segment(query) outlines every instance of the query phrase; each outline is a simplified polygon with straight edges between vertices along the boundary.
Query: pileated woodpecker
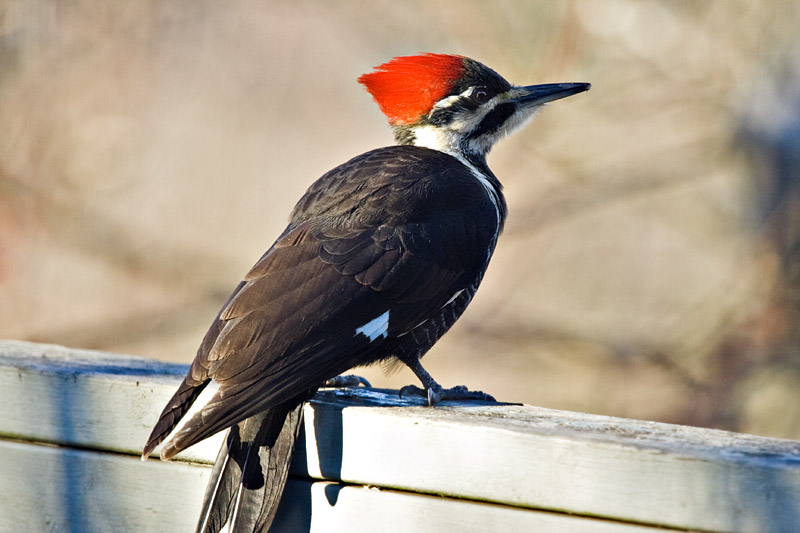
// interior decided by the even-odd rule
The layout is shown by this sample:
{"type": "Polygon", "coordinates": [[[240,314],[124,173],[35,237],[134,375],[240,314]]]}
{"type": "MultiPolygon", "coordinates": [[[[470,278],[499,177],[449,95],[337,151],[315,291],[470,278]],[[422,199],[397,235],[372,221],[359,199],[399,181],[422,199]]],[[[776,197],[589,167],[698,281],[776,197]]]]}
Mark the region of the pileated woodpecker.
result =
{"type": "Polygon", "coordinates": [[[481,281],[506,218],[506,204],[499,181],[486,165],[486,154],[500,138],[523,125],[542,104],[590,89],[588,82],[514,86],[484,64],[458,55],[425,54],[395,58],[359,78],[388,118],[398,144],[364,153],[328,172],[311,185],[292,211],[289,225],[235,289],[209,329],[182,384],[163,411],[144,448],[143,460],[169,435],[212,378],[220,385],[218,391],[162,448],[161,457],[167,460],[182,450],[222,430],[231,428],[212,473],[197,531],[216,531],[229,522],[232,531],[266,531],[273,518],[285,483],[304,404],[325,382],[354,367],[394,358],[408,365],[425,387],[430,405],[444,399],[483,396],[460,387],[444,390],[421,366],[420,359],[465,311],[481,281]]]}

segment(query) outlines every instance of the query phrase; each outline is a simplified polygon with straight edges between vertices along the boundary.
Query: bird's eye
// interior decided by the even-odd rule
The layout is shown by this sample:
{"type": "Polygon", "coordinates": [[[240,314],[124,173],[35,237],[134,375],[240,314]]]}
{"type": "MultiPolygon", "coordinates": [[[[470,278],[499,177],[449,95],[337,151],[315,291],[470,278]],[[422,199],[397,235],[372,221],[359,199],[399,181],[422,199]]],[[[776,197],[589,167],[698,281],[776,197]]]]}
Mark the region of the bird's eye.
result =
{"type": "Polygon", "coordinates": [[[471,97],[476,103],[481,104],[486,103],[489,99],[489,94],[486,88],[482,87],[477,87],[472,91],[471,97]]]}

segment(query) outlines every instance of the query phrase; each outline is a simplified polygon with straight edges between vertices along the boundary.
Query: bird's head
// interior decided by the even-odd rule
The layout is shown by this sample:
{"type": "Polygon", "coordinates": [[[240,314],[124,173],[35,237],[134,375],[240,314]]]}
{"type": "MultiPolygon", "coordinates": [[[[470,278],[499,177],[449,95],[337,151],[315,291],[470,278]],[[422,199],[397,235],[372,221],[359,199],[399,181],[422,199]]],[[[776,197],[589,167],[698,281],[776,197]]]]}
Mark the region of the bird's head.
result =
{"type": "Polygon", "coordinates": [[[395,130],[395,137],[400,144],[413,144],[473,158],[483,158],[498,140],[526,123],[542,104],[588,90],[589,83],[565,83],[527,86],[513,86],[493,70],[474,60],[459,55],[424,54],[413,56],[397,57],[358,78],[372,95],[395,130]]]}

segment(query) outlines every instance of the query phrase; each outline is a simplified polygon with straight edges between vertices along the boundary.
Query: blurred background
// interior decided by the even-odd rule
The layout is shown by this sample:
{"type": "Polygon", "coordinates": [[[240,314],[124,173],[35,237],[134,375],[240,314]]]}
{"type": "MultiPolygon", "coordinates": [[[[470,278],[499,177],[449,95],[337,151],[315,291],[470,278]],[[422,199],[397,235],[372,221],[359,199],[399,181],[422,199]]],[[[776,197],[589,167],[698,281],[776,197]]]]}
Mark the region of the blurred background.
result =
{"type": "MultiPolygon", "coordinates": [[[[793,1],[496,1],[204,1],[0,0],[0,337],[107,350],[188,363],[225,297],[283,228],[293,204],[316,177],[353,156],[393,141],[391,131],[356,77],[394,56],[424,52],[459,53],[486,63],[516,84],[592,81],[592,91],[555,103],[490,154],[489,164],[505,185],[511,215],[481,290],[466,315],[424,360],[442,385],[466,384],[502,399],[548,407],[705,426],[800,440],[800,4],[793,1]]],[[[362,371],[377,386],[396,387],[417,381],[407,369],[387,376],[380,367],[362,371]]]]}

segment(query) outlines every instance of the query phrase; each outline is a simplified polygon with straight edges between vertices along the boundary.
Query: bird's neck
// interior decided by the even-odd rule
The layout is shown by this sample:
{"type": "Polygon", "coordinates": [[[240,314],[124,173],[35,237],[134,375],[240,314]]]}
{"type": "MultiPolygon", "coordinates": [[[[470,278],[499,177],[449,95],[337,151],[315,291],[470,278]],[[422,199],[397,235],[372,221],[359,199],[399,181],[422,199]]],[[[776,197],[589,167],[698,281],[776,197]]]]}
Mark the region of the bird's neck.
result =
{"type": "Polygon", "coordinates": [[[394,127],[396,142],[401,145],[411,145],[436,150],[450,155],[469,168],[473,175],[485,186],[490,197],[498,212],[500,227],[502,227],[506,214],[506,206],[504,197],[502,193],[502,184],[490,169],[486,161],[486,151],[476,152],[468,149],[463,137],[448,129],[431,125],[419,125],[413,126],[402,125],[394,127]]]}
{"type": "Polygon", "coordinates": [[[463,136],[452,130],[432,125],[418,125],[412,126],[400,125],[394,127],[395,139],[399,145],[410,145],[432,149],[451,155],[463,162],[468,162],[470,166],[496,181],[497,179],[486,164],[486,151],[480,151],[470,150],[464,140],[463,136]]]}

